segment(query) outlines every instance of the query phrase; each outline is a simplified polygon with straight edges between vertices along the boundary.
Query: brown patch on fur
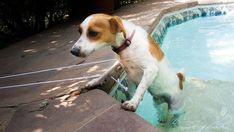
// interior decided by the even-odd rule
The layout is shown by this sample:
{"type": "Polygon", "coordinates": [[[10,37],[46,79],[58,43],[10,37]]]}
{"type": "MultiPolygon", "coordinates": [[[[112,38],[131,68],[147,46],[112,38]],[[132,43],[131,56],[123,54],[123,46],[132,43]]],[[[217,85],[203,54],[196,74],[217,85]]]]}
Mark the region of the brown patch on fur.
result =
{"type": "Polygon", "coordinates": [[[102,44],[103,42],[110,43],[114,42],[115,40],[115,33],[114,35],[111,31],[111,24],[109,23],[109,19],[111,19],[111,16],[103,14],[96,14],[91,17],[93,17],[89,23],[87,32],[89,31],[93,31],[98,32],[98,35],[94,37],[91,37],[87,35],[87,36],[90,40],[91,41],[96,41],[97,44],[102,44]]]}
{"type": "Polygon", "coordinates": [[[123,32],[124,37],[126,38],[126,32],[123,25],[122,20],[117,16],[112,16],[104,14],[96,14],[92,15],[92,18],[89,23],[87,33],[87,37],[88,37],[90,41],[95,41],[97,45],[98,44],[102,44],[103,42],[110,43],[114,42],[115,41],[116,33],[121,32],[123,32]],[[98,32],[98,35],[94,37],[93,37],[89,35],[88,34],[89,31],[93,31],[98,32]]]}
{"type": "Polygon", "coordinates": [[[153,40],[151,36],[148,36],[149,46],[149,50],[152,56],[155,58],[159,61],[161,61],[163,59],[164,55],[163,51],[161,50],[159,44],[158,44],[153,40]]]}
{"type": "Polygon", "coordinates": [[[109,20],[111,27],[111,32],[115,34],[118,32],[123,32],[124,37],[126,38],[126,32],[121,19],[117,16],[113,16],[113,17],[109,19],[109,20]]]}
{"type": "Polygon", "coordinates": [[[179,79],[179,86],[182,91],[183,88],[183,83],[185,80],[185,78],[183,74],[181,73],[177,73],[177,75],[179,79]]]}

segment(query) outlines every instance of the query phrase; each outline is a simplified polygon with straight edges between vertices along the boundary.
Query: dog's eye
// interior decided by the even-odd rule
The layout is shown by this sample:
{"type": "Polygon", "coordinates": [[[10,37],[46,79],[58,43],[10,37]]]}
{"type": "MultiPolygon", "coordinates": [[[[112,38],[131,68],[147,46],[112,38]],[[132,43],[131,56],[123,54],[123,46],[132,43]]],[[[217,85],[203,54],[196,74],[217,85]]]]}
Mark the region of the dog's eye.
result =
{"type": "Polygon", "coordinates": [[[82,28],[80,27],[79,26],[78,31],[81,35],[82,33],[82,28]]]}
{"type": "Polygon", "coordinates": [[[96,37],[99,33],[100,32],[92,31],[92,30],[88,32],[88,36],[92,37],[96,37]]]}
{"type": "Polygon", "coordinates": [[[83,30],[82,29],[81,25],[78,25],[78,29],[77,29],[81,36],[83,30]]]}

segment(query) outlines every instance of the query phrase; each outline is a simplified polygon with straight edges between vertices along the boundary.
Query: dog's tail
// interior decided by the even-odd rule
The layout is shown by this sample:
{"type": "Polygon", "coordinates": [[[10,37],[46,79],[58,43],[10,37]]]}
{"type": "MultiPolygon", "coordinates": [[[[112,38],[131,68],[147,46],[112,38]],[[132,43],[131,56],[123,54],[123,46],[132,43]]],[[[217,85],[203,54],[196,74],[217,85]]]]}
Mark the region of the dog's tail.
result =
{"type": "Polygon", "coordinates": [[[183,82],[185,81],[185,77],[184,70],[180,70],[177,74],[177,76],[179,80],[179,86],[182,91],[183,88],[183,82]]]}

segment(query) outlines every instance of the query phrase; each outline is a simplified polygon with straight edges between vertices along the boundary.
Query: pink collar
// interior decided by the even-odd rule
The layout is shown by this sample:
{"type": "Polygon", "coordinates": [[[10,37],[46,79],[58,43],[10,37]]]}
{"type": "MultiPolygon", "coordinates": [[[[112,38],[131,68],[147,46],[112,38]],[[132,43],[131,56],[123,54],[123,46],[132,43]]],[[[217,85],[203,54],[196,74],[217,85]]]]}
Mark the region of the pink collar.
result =
{"type": "Polygon", "coordinates": [[[129,46],[130,46],[130,45],[135,33],[135,31],[134,29],[130,37],[125,39],[121,45],[120,47],[116,48],[112,46],[112,50],[116,53],[118,54],[129,46]]]}

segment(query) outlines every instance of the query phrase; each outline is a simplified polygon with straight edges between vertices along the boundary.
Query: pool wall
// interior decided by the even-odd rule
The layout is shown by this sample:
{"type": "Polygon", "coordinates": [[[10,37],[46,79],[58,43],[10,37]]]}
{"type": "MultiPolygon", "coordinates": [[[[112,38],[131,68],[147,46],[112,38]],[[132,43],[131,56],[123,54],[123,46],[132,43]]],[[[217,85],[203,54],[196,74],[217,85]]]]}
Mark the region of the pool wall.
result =
{"type": "Polygon", "coordinates": [[[201,17],[205,17],[214,16],[223,15],[232,10],[230,9],[233,8],[234,5],[230,4],[223,4],[221,5],[202,5],[196,6],[191,8],[183,9],[179,11],[174,12],[165,14],[163,16],[158,23],[154,24],[156,25],[154,29],[152,30],[151,35],[160,45],[162,44],[168,28],[182,23],[193,19],[201,17]]]}

